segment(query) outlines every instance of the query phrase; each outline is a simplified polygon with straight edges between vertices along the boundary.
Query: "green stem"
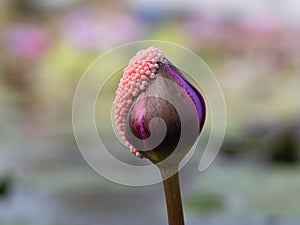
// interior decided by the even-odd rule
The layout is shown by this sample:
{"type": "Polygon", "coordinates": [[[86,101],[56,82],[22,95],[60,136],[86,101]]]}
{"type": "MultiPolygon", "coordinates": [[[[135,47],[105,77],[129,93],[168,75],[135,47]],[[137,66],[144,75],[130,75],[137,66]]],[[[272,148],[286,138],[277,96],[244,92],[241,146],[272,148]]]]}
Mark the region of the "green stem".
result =
{"type": "Polygon", "coordinates": [[[174,168],[159,168],[163,179],[163,182],[168,214],[168,221],[169,225],[184,225],[184,218],[183,213],[181,196],[179,178],[178,172],[178,168],[174,168]],[[170,177],[170,174],[174,174],[172,175],[170,177]]]}

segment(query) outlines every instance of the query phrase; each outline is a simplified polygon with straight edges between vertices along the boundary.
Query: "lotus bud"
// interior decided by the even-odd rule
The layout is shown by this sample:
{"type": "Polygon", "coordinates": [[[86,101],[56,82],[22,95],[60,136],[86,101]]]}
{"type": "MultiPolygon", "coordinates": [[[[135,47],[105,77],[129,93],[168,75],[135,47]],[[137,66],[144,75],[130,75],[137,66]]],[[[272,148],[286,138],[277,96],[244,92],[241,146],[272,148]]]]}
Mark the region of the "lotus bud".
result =
{"type": "Polygon", "coordinates": [[[197,139],[203,127],[206,113],[204,98],[199,92],[183,75],[172,63],[168,61],[160,50],[151,46],[149,49],[139,51],[130,61],[128,66],[124,70],[124,74],[120,81],[116,94],[116,98],[114,102],[114,114],[117,127],[122,138],[135,156],[142,158],[147,158],[154,163],[158,163],[166,159],[172,155],[172,160],[177,163],[183,158],[197,139]]]}

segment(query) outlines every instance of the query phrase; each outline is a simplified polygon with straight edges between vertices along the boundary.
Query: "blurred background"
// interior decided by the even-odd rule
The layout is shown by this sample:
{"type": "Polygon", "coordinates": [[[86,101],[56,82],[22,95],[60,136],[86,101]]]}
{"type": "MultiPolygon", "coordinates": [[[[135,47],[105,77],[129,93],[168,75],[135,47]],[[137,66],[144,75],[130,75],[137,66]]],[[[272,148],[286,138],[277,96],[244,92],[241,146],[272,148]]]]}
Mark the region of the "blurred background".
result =
{"type": "Polygon", "coordinates": [[[114,225],[167,224],[162,184],[145,187],[127,187],[115,184],[99,176],[90,169],[78,151],[72,132],[71,116],[72,100],[77,83],[89,64],[107,50],[123,43],[145,39],[156,39],[174,42],[189,48],[203,58],[216,75],[224,92],[228,113],[228,123],[226,137],[218,158],[207,171],[201,173],[196,170],[202,153],[197,153],[181,172],[183,198],[186,224],[227,225],[249,224],[254,225],[285,225],[300,224],[300,172],[299,167],[300,137],[300,2],[296,0],[283,1],[249,0],[232,0],[228,1],[214,0],[195,1],[163,0],[95,1],[89,0],[0,0],[0,206],[0,225],[114,225]]]}

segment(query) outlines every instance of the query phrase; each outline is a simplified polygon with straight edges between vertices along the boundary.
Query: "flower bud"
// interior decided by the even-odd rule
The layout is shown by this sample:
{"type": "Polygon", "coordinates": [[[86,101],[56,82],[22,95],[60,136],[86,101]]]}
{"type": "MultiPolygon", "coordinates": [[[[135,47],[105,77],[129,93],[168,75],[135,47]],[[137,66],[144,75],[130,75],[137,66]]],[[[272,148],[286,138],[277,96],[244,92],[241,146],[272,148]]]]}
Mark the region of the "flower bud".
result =
{"type": "Polygon", "coordinates": [[[124,74],[121,80],[117,91],[117,95],[114,103],[116,123],[122,138],[130,148],[130,151],[138,157],[145,157],[155,163],[159,163],[172,155],[174,162],[180,162],[185,155],[197,139],[203,127],[205,119],[205,104],[202,95],[187,81],[179,70],[165,58],[162,52],[158,48],[151,47],[148,49],[139,51],[124,70],[124,74]]]}

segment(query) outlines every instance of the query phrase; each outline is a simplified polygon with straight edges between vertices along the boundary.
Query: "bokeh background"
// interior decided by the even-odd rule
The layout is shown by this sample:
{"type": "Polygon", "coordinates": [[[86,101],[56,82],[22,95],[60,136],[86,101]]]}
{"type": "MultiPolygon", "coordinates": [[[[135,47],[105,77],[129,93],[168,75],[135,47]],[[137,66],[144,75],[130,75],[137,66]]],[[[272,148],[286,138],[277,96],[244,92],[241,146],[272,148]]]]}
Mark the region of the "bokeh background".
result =
{"type": "Polygon", "coordinates": [[[90,169],[78,151],[72,132],[71,116],[72,100],[77,83],[89,64],[107,50],[123,43],[146,39],[154,39],[175,42],[191,49],[204,59],[216,75],[224,92],[228,113],[228,123],[226,137],[218,158],[206,172],[200,173],[197,168],[202,153],[197,153],[181,172],[183,199],[187,224],[226,225],[248,224],[257,225],[285,225],[300,224],[300,169],[299,164],[300,140],[300,2],[296,0],[283,1],[249,0],[212,1],[174,0],[85,1],[77,0],[0,0],[0,206],[0,225],[80,225],[167,224],[166,213],[162,185],[158,184],[147,187],[126,187],[111,182],[99,176],[90,169]]]}

